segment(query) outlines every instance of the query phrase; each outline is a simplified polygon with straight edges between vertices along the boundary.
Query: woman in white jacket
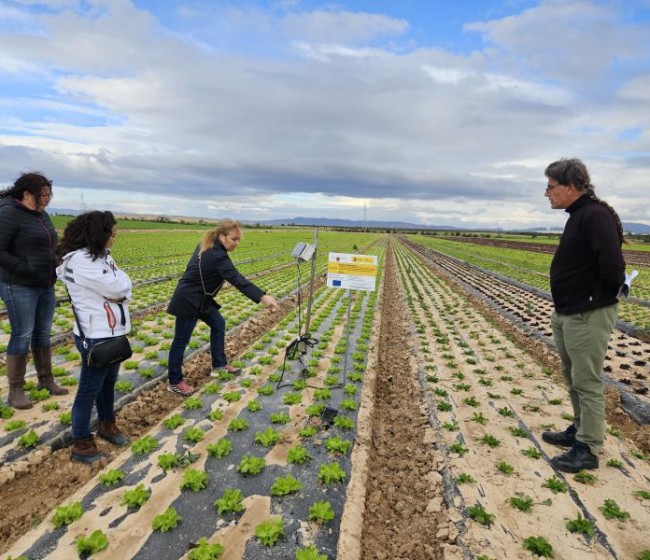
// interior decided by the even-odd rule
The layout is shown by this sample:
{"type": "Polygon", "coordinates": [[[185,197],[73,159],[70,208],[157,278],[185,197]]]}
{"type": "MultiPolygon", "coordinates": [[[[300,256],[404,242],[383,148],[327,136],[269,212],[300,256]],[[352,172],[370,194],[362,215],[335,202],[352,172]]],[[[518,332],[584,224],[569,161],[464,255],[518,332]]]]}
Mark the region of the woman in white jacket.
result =
{"type": "Polygon", "coordinates": [[[114,389],[120,365],[116,363],[100,368],[88,366],[87,354],[93,345],[103,340],[128,333],[131,327],[127,303],[131,297],[132,284],[127,274],[118,268],[109,253],[116,234],[114,215],[110,212],[92,211],[78,216],[67,225],[59,245],[59,253],[62,259],[57,271],[58,278],[66,284],[77,319],[81,325],[85,339],[81,338],[76,320],[74,328],[74,339],[82,359],[80,379],[72,411],[72,429],[73,445],[70,458],[85,463],[93,463],[101,458],[90,429],[90,423],[93,405],[97,408],[98,424],[97,435],[117,445],[127,445],[130,441],[118,430],[114,409],[114,389]]]}

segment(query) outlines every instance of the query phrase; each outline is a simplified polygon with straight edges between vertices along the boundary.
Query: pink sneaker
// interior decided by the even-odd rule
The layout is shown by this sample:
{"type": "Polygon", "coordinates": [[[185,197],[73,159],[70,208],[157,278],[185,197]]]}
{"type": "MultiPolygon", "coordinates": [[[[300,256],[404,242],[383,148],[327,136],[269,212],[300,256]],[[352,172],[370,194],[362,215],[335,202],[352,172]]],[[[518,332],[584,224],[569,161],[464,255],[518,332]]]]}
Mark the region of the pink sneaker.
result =
{"type": "Polygon", "coordinates": [[[209,376],[214,377],[219,377],[221,373],[226,373],[232,375],[239,375],[242,373],[242,369],[233,366],[229,364],[219,368],[213,369],[209,376]]]}
{"type": "Polygon", "coordinates": [[[171,384],[168,387],[168,391],[180,396],[185,397],[190,396],[195,393],[196,389],[183,381],[180,381],[177,385],[171,384]]]}

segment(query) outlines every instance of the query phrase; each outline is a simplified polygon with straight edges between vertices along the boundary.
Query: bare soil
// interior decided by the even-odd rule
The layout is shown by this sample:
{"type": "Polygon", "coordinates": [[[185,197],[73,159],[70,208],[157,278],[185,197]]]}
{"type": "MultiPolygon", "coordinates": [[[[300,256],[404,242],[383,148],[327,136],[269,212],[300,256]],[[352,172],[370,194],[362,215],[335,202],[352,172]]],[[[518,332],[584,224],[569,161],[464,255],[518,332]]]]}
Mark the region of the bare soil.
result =
{"type": "Polygon", "coordinates": [[[426,416],[424,403],[417,384],[417,367],[412,356],[412,345],[399,280],[396,276],[394,257],[390,250],[386,259],[378,360],[376,374],[376,392],[372,422],[372,445],[369,455],[369,465],[362,545],[362,559],[367,560],[428,560],[442,557],[443,545],[449,542],[448,519],[440,498],[441,492],[436,460],[433,452],[431,427],[426,416]]]}

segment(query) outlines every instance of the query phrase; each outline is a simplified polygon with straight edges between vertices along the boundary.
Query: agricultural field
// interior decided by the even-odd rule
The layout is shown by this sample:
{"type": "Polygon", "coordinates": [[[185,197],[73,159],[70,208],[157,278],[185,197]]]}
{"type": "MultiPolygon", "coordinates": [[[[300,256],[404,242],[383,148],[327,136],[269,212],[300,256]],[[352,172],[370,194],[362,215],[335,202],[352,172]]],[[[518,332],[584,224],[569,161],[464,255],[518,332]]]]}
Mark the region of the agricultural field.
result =
{"type": "MultiPolygon", "coordinates": [[[[423,236],[320,232],[308,342],[301,352],[286,354],[305,331],[308,265],[297,266],[290,255],[296,241],[311,241],[311,230],[250,230],[233,258],[242,271],[281,302],[280,314],[260,309],[230,287],[218,296],[228,328],[227,351],[244,370],[242,376],[211,379],[207,328],[197,328],[186,355],[186,378],[201,390],[185,401],[165,390],[166,363],[174,319],[163,310],[201,233],[197,231],[120,231],[113,256],[134,280],[134,357],[122,366],[117,391],[120,424],[133,441],[127,450],[99,442],[106,459],[92,467],[69,462],[68,452],[70,413],[80,360],[70,340],[71,312],[61,293],[54,331],[57,378],[72,391],[62,398],[39,394],[30,378],[33,410],[0,409],[0,558],[276,559],[333,560],[564,558],[650,559],[650,422],[648,316],[647,270],[642,270],[632,300],[621,304],[621,329],[614,334],[606,362],[608,435],[599,470],[572,476],[554,472],[548,460],[559,451],[540,440],[543,429],[563,429],[570,420],[570,403],[561,379],[549,329],[548,254],[423,236]],[[381,263],[376,292],[348,292],[323,286],[328,252],[375,254],[381,263]]],[[[0,344],[6,344],[9,323],[4,319],[0,344]]],[[[6,395],[6,380],[0,376],[1,393],[6,395]]]]}

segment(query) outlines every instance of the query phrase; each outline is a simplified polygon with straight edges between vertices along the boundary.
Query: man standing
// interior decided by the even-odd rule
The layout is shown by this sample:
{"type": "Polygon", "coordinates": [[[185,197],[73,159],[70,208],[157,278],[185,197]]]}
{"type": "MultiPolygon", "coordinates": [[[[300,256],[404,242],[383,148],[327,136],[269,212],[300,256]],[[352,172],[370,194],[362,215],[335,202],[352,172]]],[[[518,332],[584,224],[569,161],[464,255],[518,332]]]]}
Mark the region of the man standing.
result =
{"type": "Polygon", "coordinates": [[[564,432],[543,432],[542,439],[548,443],[572,448],[551,460],[552,467],[564,472],[578,472],[583,469],[594,469],[598,467],[598,455],[604,442],[605,420],[604,384],[602,379],[603,365],[609,340],[617,318],[617,294],[624,281],[625,263],[622,252],[623,232],[621,221],[613,208],[596,196],[586,166],[579,159],[563,159],[549,164],[544,173],[548,179],[545,195],[549,200],[553,209],[565,209],[569,217],[550,267],[550,285],[555,309],[551,318],[554,339],[561,359],[562,369],[573,407],[574,421],[564,432]]]}

